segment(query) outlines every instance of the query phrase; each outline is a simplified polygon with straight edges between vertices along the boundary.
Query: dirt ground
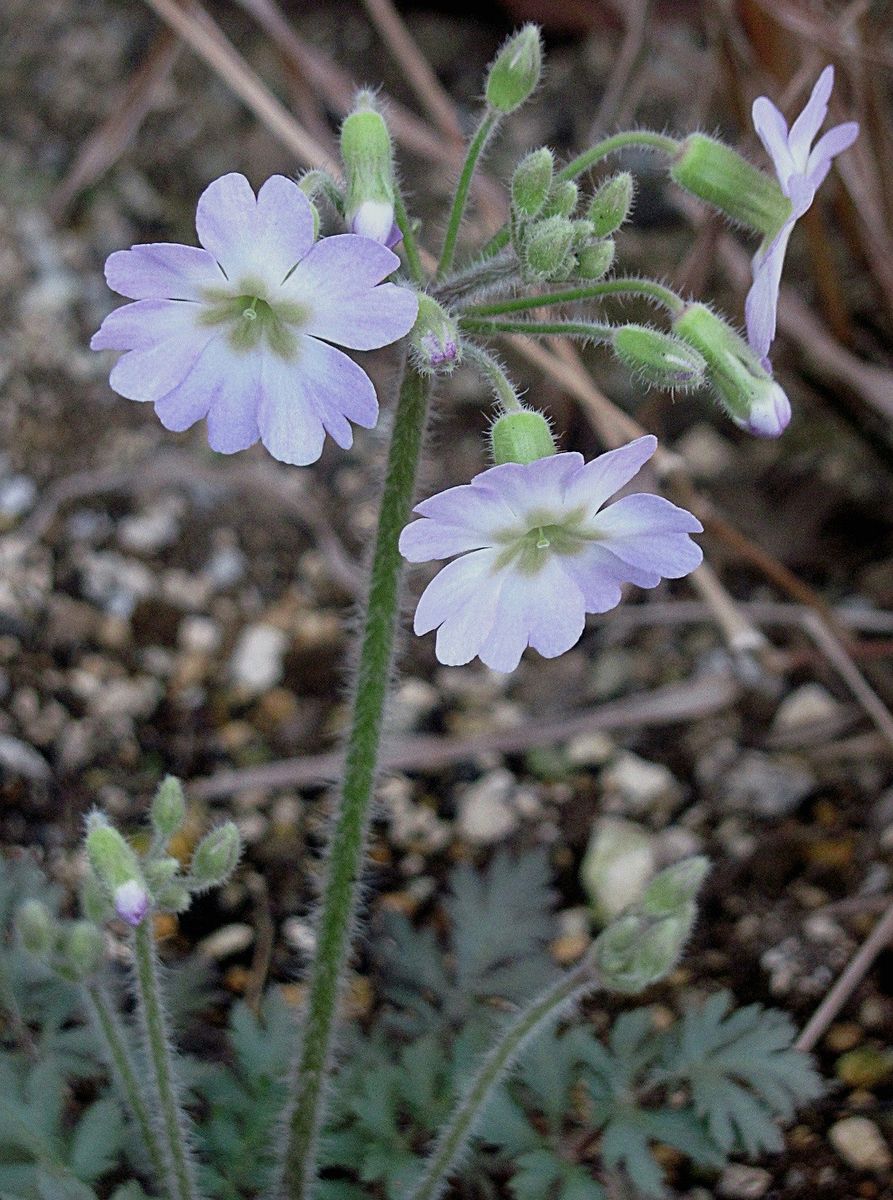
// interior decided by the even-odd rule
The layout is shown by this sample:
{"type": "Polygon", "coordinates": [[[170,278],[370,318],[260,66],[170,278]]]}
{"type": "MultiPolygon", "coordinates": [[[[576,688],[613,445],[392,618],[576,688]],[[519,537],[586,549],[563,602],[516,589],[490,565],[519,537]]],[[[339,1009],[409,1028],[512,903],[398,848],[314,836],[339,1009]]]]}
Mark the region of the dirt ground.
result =
{"type": "MultiPolygon", "coordinates": [[[[196,829],[209,813],[237,818],[249,848],[238,882],[197,908],[165,944],[174,958],[202,942],[233,994],[290,973],[304,947],[330,760],[346,714],[343,665],[373,520],[387,423],[308,470],[281,467],[259,447],[230,459],[210,452],[202,427],[177,436],[107,387],[109,360],[86,345],[114,301],[101,276],[106,254],[140,240],[192,241],[195,197],[215,175],[239,169],[255,182],[302,165],[187,47],[178,47],[146,6],[109,0],[7,0],[0,30],[0,829],[4,846],[32,848],[56,879],[73,885],[81,819],[93,803],[135,823],[155,782],[169,770],[192,784],[196,829]]],[[[795,295],[774,364],[796,410],[791,430],[778,442],[756,442],[739,433],[703,398],[643,391],[603,355],[586,355],[600,389],[679,455],[686,483],[711,518],[702,545],[719,581],[719,606],[686,582],[630,596],[623,609],[591,621],[577,648],[551,663],[529,654],[512,677],[437,666],[430,639],[406,639],[389,735],[403,766],[386,776],[372,853],[376,903],[432,913],[449,864],[484,860],[502,843],[549,846],[561,894],[555,957],[570,963],[588,944],[578,870],[595,819],[613,813],[651,830],[664,861],[703,850],[716,863],[691,953],[653,1003],[672,1009],[717,987],[785,1009],[803,1027],[892,899],[893,771],[888,703],[893,702],[893,341],[884,203],[890,204],[890,17],[866,4],[854,54],[841,62],[841,96],[869,113],[861,169],[877,154],[873,209],[859,179],[835,180],[793,244],[787,275],[795,295]],[[767,640],[742,651],[727,622],[741,618],[767,640]]],[[[822,40],[769,22],[761,5],[660,5],[637,36],[634,5],[549,5],[549,74],[534,103],[514,120],[487,165],[503,177],[522,151],[545,142],[568,154],[598,131],[624,125],[719,129],[752,153],[744,100],[826,62],[822,40]]],[[[865,1115],[893,1139],[893,947],[886,947],[815,1047],[830,1091],[787,1132],[787,1150],[718,1194],[733,1196],[891,1198],[883,1173],[856,1169],[832,1147],[827,1134],[845,1115],[865,1115]]],[[[649,158],[629,156],[642,181],[634,223],[619,239],[625,269],[666,277],[741,316],[744,291],[720,224],[689,219],[649,158]]],[[[408,23],[468,126],[485,64],[512,22],[497,6],[465,16],[414,5],[408,23]]],[[[418,112],[414,96],[358,4],[294,3],[285,11],[303,40],[359,81],[373,82],[418,112]]],[[[461,482],[485,465],[486,401],[474,376],[461,370],[439,393],[424,490],[461,482]]],[[[283,50],[237,5],[209,6],[235,45],[314,136],[336,129],[337,100],[299,75],[283,50]]],[[[596,415],[550,375],[507,349],[513,373],[553,414],[565,449],[603,449],[596,415]]],[[[453,172],[409,152],[400,161],[429,245],[435,245],[453,172]]],[[[833,33],[844,6],[778,6],[833,33]]],[[[371,365],[384,397],[396,363],[385,351],[371,365]]],[[[483,205],[478,229],[496,227],[483,205]]]]}

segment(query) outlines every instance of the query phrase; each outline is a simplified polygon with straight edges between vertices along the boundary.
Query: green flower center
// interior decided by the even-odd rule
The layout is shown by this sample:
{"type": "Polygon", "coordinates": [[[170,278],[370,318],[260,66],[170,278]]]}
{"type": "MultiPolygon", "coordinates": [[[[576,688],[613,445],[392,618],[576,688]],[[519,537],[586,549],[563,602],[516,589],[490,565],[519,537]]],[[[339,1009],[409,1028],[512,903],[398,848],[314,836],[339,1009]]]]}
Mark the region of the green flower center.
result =
{"type": "Polygon", "coordinates": [[[556,522],[552,513],[530,514],[526,531],[518,530],[507,531],[500,539],[505,545],[497,559],[497,569],[509,566],[526,575],[535,575],[541,570],[552,555],[569,556],[581,553],[589,542],[596,540],[596,536],[583,530],[585,512],[581,509],[563,515],[560,523],[556,522]]]}
{"type": "Polygon", "coordinates": [[[305,306],[290,302],[271,301],[265,297],[267,289],[256,281],[242,281],[238,295],[224,289],[206,289],[204,293],[205,304],[200,319],[203,325],[228,325],[227,336],[232,349],[243,352],[252,351],[264,344],[281,359],[292,360],[297,356],[299,343],[296,335],[309,320],[310,312],[305,306]]]}

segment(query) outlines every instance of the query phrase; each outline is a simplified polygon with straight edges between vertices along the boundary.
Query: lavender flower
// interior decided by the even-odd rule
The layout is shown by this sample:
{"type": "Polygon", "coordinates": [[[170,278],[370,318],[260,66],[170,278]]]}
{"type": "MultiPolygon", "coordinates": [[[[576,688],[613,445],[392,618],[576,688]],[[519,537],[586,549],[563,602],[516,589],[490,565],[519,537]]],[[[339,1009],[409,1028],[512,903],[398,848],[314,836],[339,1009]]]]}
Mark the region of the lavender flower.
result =
{"type": "Polygon", "coordinates": [[[822,72],[805,107],[789,131],[784,116],[765,95],[756,99],[752,111],[755,129],[772,161],[782,190],[791,202],[791,212],[784,224],[771,241],[761,246],[753,260],[754,281],[746,299],[746,322],[749,343],[768,371],[768,352],[775,335],[779,286],[787,245],[796,222],[811,207],[817,190],[829,172],[833,159],[851,145],[858,134],[859,125],[852,121],[829,129],[813,147],[813,142],[828,112],[828,101],[834,84],[834,67],[829,65],[822,72]]]}
{"type": "Polygon", "coordinates": [[[114,890],[113,899],[116,914],[129,925],[136,927],[142,922],[148,910],[150,901],[147,891],[139,881],[132,879],[120,885],[114,890]]]}
{"type": "Polygon", "coordinates": [[[476,656],[496,671],[513,671],[528,644],[548,659],[562,654],[580,639],[587,614],[608,611],[619,603],[624,582],[652,588],[665,578],[679,578],[691,572],[702,560],[702,551],[687,535],[703,530],[694,515],[653,494],[628,495],[605,509],[605,501],[632,478],[656,450],[656,438],[646,436],[586,463],[579,453],[560,453],[525,464],[507,463],[482,472],[468,485],[457,486],[424,501],[414,509],[422,517],[405,528],[400,539],[400,552],[413,563],[457,557],[437,574],[420,598],[413,627],[420,636],[437,628],[436,655],[446,665],[463,665],[476,656]]]}
{"type": "Polygon", "coordinates": [[[414,324],[418,303],[413,291],[383,281],[400,263],[396,255],[375,241],[349,234],[315,240],[310,202],[296,184],[279,175],[269,178],[256,197],[244,175],[230,173],[210,184],[198,201],[196,224],[202,248],[168,243],[141,245],[111,254],[105,268],[110,288],[135,301],[111,312],[91,341],[92,348],[126,351],[111,372],[110,386],[125,398],[152,403],[164,427],[179,432],[206,417],[211,448],[232,454],[261,440],[273,457],[302,466],[319,459],[326,432],[344,449],[352,445],[351,421],[368,429],[376,424],[378,408],[374,387],[365,372],[334,345],[356,350],[378,349],[403,337],[414,324]]]}

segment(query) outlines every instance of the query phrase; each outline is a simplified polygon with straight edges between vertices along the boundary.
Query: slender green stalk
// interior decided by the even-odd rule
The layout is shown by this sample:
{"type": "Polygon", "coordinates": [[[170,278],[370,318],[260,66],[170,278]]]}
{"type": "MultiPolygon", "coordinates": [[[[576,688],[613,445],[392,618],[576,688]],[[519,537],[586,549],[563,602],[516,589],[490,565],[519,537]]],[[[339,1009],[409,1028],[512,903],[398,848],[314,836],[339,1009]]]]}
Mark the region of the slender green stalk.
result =
{"type": "Polygon", "coordinates": [[[480,347],[466,342],[463,346],[464,357],[478,367],[491,385],[504,411],[520,411],[522,406],[519,396],[507,375],[496,359],[480,347]]]}
{"type": "Polygon", "coordinates": [[[682,312],[685,306],[684,300],[669,288],[651,279],[617,277],[590,284],[532,296],[508,297],[484,304],[471,304],[462,310],[462,317],[486,317],[541,308],[547,306],[565,304],[617,295],[641,296],[661,305],[674,315],[682,312]]]}
{"type": "Polygon", "coordinates": [[[291,1084],[294,1105],[289,1116],[280,1195],[291,1200],[306,1200],[315,1182],[315,1150],[324,1114],[326,1079],[332,1053],[338,1004],[350,951],[350,937],[355,918],[380,741],[383,712],[389,688],[399,607],[401,567],[398,538],[409,517],[425,424],[430,382],[409,369],[404,379],[397,408],[378,525],[355,691],[352,723],[347,747],[340,801],[330,843],[327,875],[317,929],[317,945],[301,1046],[291,1084]]]}
{"type": "Polygon", "coordinates": [[[436,275],[436,279],[442,279],[451,268],[455,254],[457,240],[473,177],[478,162],[486,147],[487,143],[499,124],[500,113],[487,108],[470,142],[447,223],[447,227],[436,275]]]}
{"type": "Polygon", "coordinates": [[[394,205],[396,222],[403,236],[403,247],[411,277],[418,285],[423,285],[425,281],[425,275],[420,256],[416,236],[401,193],[398,187],[395,192],[394,205]]]}
{"type": "Polygon", "coordinates": [[[549,987],[517,1016],[485,1058],[468,1090],[452,1114],[430,1156],[421,1179],[406,1195],[405,1200],[437,1200],[455,1168],[493,1091],[514,1063],[525,1043],[550,1022],[557,1019],[569,1004],[600,986],[600,979],[591,958],[587,957],[577,968],[563,976],[549,987]]]}
{"type": "Polygon", "coordinates": [[[101,983],[94,981],[84,984],[83,989],[87,1004],[93,1016],[95,1024],[105,1041],[113,1072],[137,1123],[155,1175],[159,1180],[164,1178],[166,1173],[165,1156],[152,1123],[151,1116],[138,1081],[136,1068],[131,1057],[125,1036],[120,1024],[115,1007],[101,983]]]}
{"type": "Polygon", "coordinates": [[[163,1005],[156,952],[154,944],[151,918],[147,917],[136,927],[134,935],[135,969],[140,1016],[143,1022],[149,1066],[158,1110],[158,1123],[163,1136],[164,1171],[163,1178],[170,1200],[198,1200],[192,1162],[186,1145],[185,1118],[179,1103],[170,1047],[170,1039],[163,1005]]]}
{"type": "MultiPolygon", "coordinates": [[[[599,162],[613,154],[634,146],[649,148],[673,156],[680,148],[680,144],[677,140],[666,135],[644,130],[620,132],[598,142],[571,161],[556,174],[556,183],[575,179],[599,162]]],[[[496,253],[507,244],[510,238],[510,228],[506,226],[493,236],[483,249],[482,254],[489,257],[496,253]]]]}
{"type": "Polygon", "coordinates": [[[479,320],[461,317],[459,326],[466,331],[484,335],[519,334],[534,336],[555,336],[576,337],[594,341],[609,341],[617,327],[598,323],[565,321],[545,322],[498,320],[479,320]]]}

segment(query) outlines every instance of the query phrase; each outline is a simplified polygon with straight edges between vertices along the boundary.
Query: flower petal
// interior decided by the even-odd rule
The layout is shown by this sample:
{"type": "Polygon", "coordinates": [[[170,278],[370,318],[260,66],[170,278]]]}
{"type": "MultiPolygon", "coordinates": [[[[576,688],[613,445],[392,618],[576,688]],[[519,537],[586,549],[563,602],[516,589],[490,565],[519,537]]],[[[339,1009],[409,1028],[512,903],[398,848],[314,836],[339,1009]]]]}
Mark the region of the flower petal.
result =
{"type": "Polygon", "coordinates": [[[586,612],[603,613],[615,608],[622,598],[622,584],[633,583],[645,587],[656,587],[662,578],[659,573],[642,569],[625,563],[602,543],[590,543],[578,554],[566,556],[561,560],[563,568],[583,594],[586,612]]]}
{"type": "Polygon", "coordinates": [[[204,249],[174,243],[137,244],[128,250],[116,251],[110,255],[105,264],[105,277],[111,290],[131,299],[162,299],[201,300],[206,288],[219,287],[225,280],[215,258],[204,249]]]}
{"type": "Polygon", "coordinates": [[[486,486],[466,484],[451,488],[421,502],[414,510],[426,519],[414,522],[403,530],[400,543],[401,553],[410,561],[428,561],[495,544],[499,534],[518,527],[518,518],[497,493],[486,486]]]}
{"type": "Polygon", "coordinates": [[[567,452],[546,457],[526,464],[508,463],[494,467],[474,477],[471,485],[476,488],[485,486],[488,492],[497,493],[524,525],[529,513],[544,512],[553,513],[557,520],[565,510],[565,490],[584,464],[583,456],[576,452],[567,452]]]}
{"type": "Polygon", "coordinates": [[[284,359],[268,351],[261,358],[257,417],[263,445],[279,461],[295,465],[307,465],[318,460],[322,451],[325,435],[322,419],[311,403],[310,392],[306,387],[302,369],[303,363],[284,359]]]}
{"type": "MultiPolygon", "coordinates": [[[[545,658],[556,657],[568,650],[579,640],[585,625],[585,607],[583,595],[576,583],[565,573],[559,559],[550,557],[536,574],[530,577],[526,595],[526,603],[529,644],[545,658]]],[[[517,581],[512,579],[511,584],[516,587],[517,581]]]]}
{"type": "Polygon", "coordinates": [[[298,265],[283,286],[281,293],[284,299],[307,307],[311,315],[304,332],[352,349],[369,350],[391,344],[410,331],[417,315],[418,301],[414,291],[392,284],[376,285],[399,266],[399,258],[384,246],[367,238],[344,234],[325,238],[318,242],[298,265]]]}
{"type": "Polygon", "coordinates": [[[592,526],[599,531],[600,545],[609,550],[625,563],[650,573],[657,573],[666,578],[680,578],[696,568],[701,563],[703,556],[700,547],[688,537],[689,533],[702,532],[702,525],[692,514],[661,497],[649,494],[636,494],[619,500],[598,514],[592,526]]]}
{"type": "Polygon", "coordinates": [[[413,522],[403,529],[399,542],[399,550],[403,557],[411,562],[424,562],[449,558],[470,551],[493,546],[492,539],[478,529],[445,524],[435,520],[421,519],[413,522]]]}
{"type": "Polygon", "coordinates": [[[772,162],[780,182],[784,186],[788,178],[795,168],[788,144],[788,128],[784,116],[768,97],[760,96],[754,102],[752,108],[752,118],[755,130],[772,162]]]}
{"type": "Polygon", "coordinates": [[[200,314],[198,306],[190,302],[170,300],[150,300],[146,299],[123,305],[109,313],[98,330],[91,339],[90,346],[92,350],[125,350],[144,349],[170,337],[175,337],[186,329],[193,329],[200,314]]]}
{"type": "Polygon", "coordinates": [[[253,445],[260,437],[257,420],[259,360],[257,356],[234,351],[224,335],[218,334],[206,347],[189,373],[179,385],[155,404],[156,412],[164,427],[177,432],[184,430],[203,417],[207,417],[209,445],[217,452],[231,454],[253,445]]]}
{"type": "Polygon", "coordinates": [[[759,253],[754,260],[754,278],[745,303],[745,309],[748,343],[765,364],[776,330],[778,297],[783,266],[788,243],[794,227],[794,220],[786,224],[764,252],[759,253]]]}
{"type": "Polygon", "coordinates": [[[834,84],[834,66],[828,65],[822,72],[815,84],[807,104],[792,125],[788,139],[791,155],[798,171],[805,172],[812,144],[827,115],[829,98],[834,84]]]}
{"type": "Polygon", "coordinates": [[[436,628],[477,596],[483,580],[493,575],[497,556],[493,550],[485,549],[468,554],[443,567],[425,589],[419,601],[415,614],[413,627],[416,634],[422,635],[436,628]]]}
{"type": "Polygon", "coordinates": [[[826,132],[816,144],[810,153],[807,165],[807,173],[810,183],[815,190],[819,187],[829,172],[833,159],[852,145],[859,133],[859,124],[855,122],[847,122],[834,127],[826,132]]]}
{"type": "Polygon", "coordinates": [[[657,447],[657,439],[652,435],[645,435],[624,446],[601,455],[584,465],[566,487],[564,499],[566,507],[571,510],[584,505],[588,515],[594,515],[609,498],[629,482],[652,456],[657,447]]]}
{"type": "Polygon", "coordinates": [[[374,428],[378,418],[378,404],[374,386],[365,371],[355,362],[339,350],[315,338],[301,336],[299,340],[298,369],[298,386],[337,444],[346,450],[352,445],[353,435],[348,420],[365,428],[374,428]]]}
{"type": "Polygon", "coordinates": [[[196,327],[183,329],[175,334],[144,348],[134,349],[124,354],[113,367],[109,380],[112,389],[126,398],[144,402],[157,401],[167,394],[184,379],[205,347],[218,331],[209,328],[196,327]]]}
{"type": "Polygon", "coordinates": [[[310,250],[314,237],[314,218],[308,198],[296,183],[282,175],[274,175],[263,184],[257,196],[256,215],[253,233],[253,258],[280,282],[310,250]]]}
{"type": "Polygon", "coordinates": [[[253,191],[247,179],[239,173],[229,173],[213,181],[204,191],[198,200],[196,216],[196,228],[200,242],[221,266],[229,279],[236,282],[240,276],[248,273],[252,265],[251,240],[255,225],[257,202],[253,191]]]}

